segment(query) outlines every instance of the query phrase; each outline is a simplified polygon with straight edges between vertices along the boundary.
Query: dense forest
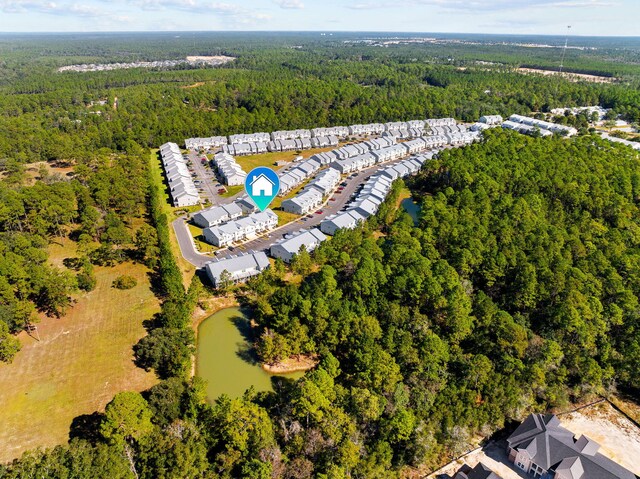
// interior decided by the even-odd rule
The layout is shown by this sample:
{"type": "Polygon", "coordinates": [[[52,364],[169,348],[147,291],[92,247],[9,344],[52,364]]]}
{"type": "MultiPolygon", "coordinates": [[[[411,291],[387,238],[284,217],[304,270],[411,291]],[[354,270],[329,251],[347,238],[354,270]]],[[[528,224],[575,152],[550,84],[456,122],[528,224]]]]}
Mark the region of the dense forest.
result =
{"type": "Polygon", "coordinates": [[[189,376],[194,337],[190,314],[204,290],[196,277],[187,290],[169,243],[169,218],[162,207],[163,196],[151,179],[148,148],[193,136],[443,116],[472,121],[484,114],[529,113],[562,106],[601,104],[629,121],[640,121],[640,72],[637,46],[601,44],[598,51],[569,51],[566,64],[575,70],[620,78],[608,85],[517,74],[513,68],[523,65],[554,66],[558,49],[528,49],[505,45],[409,45],[385,49],[342,43],[348,36],[321,41],[308,35],[205,35],[177,40],[159,36],[102,36],[79,43],[74,36],[0,39],[0,361],[10,361],[20,348],[13,335],[34,320],[36,311],[56,317],[71,307],[72,292],[94,288],[93,267],[128,260],[143,262],[151,269],[162,309],[134,350],[137,365],[156,372],[161,381],[145,393],[118,393],[90,427],[72,431],[70,444],[28,453],[10,465],[0,466],[0,477],[110,478],[379,478],[399,477],[410,468],[429,468],[463,451],[475,435],[487,436],[534,410],[543,410],[619,389],[637,392],[640,356],[640,158],[631,149],[605,142],[583,129],[577,139],[535,138],[491,130],[480,144],[443,152],[407,185],[422,208],[418,225],[395,207],[402,185],[399,181],[378,214],[359,229],[341,232],[310,255],[302,251],[289,268],[280,263],[236,292],[256,314],[257,352],[267,363],[295,354],[316,354],[320,365],[297,381],[275,380],[275,391],[206,402],[202,381],[189,376]],[[55,67],[73,63],[177,58],[189,54],[227,54],[237,60],[218,69],[127,70],[90,73],[55,73],[55,67]],[[46,246],[64,237],[76,243],[81,255],[63,269],[48,263],[46,246]],[[66,175],[50,174],[44,167],[33,181],[26,168],[38,161],[74,169],[66,175]]]}

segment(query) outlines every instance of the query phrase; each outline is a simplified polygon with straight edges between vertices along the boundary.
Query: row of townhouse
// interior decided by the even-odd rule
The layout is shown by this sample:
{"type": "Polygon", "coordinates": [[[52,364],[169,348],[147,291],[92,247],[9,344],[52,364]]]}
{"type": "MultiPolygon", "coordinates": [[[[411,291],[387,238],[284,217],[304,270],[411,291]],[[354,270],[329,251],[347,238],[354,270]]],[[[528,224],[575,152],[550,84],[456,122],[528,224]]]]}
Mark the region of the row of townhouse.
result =
{"type": "Polygon", "coordinates": [[[315,128],[311,130],[313,137],[335,136],[339,139],[346,139],[349,135],[349,127],[343,126],[335,126],[333,127],[323,127],[315,128]]]}
{"type": "Polygon", "coordinates": [[[424,135],[424,129],[408,128],[401,129],[395,130],[390,130],[382,134],[385,137],[389,137],[399,139],[409,139],[419,137],[424,135]]]}
{"type": "Polygon", "coordinates": [[[576,135],[578,130],[572,127],[558,124],[520,115],[514,114],[509,117],[509,121],[539,128],[540,129],[549,131],[553,133],[558,133],[565,134],[568,136],[576,135]]]}
{"type": "Polygon", "coordinates": [[[300,215],[303,215],[315,210],[322,204],[323,198],[323,194],[319,191],[313,188],[304,190],[294,197],[283,201],[281,207],[284,211],[300,215]]]}
{"type": "Polygon", "coordinates": [[[317,227],[310,229],[305,229],[289,234],[271,246],[269,251],[271,256],[282,260],[289,264],[293,259],[303,248],[309,253],[315,250],[321,243],[327,239],[326,235],[321,232],[317,227]]]}
{"type": "Polygon", "coordinates": [[[280,189],[278,194],[281,196],[285,196],[289,192],[308,178],[314,175],[321,167],[321,163],[312,157],[308,159],[294,163],[293,167],[288,169],[279,176],[280,182],[280,189]]]}
{"type": "Polygon", "coordinates": [[[211,149],[220,147],[229,143],[226,136],[213,136],[213,137],[199,138],[190,138],[185,140],[185,147],[190,150],[196,150],[211,149]]]}
{"type": "Polygon", "coordinates": [[[568,110],[571,114],[576,115],[585,111],[589,116],[596,112],[600,121],[604,119],[609,109],[599,106],[587,106],[585,107],[559,108],[551,109],[550,113],[554,115],[564,115],[568,110]]]}
{"type": "Polygon", "coordinates": [[[323,233],[333,235],[340,229],[353,229],[360,223],[376,213],[387,195],[394,180],[417,173],[424,163],[433,158],[433,153],[429,152],[423,155],[413,156],[380,170],[369,178],[362,188],[355,200],[348,204],[344,211],[328,217],[321,222],[320,228],[323,233]]]}
{"type": "Polygon", "coordinates": [[[246,172],[244,172],[240,166],[230,154],[226,153],[219,153],[214,156],[213,161],[214,165],[216,168],[224,183],[230,186],[244,185],[246,177],[246,172]]]}
{"type": "Polygon", "coordinates": [[[500,125],[503,121],[503,117],[500,115],[485,115],[481,117],[480,116],[479,122],[484,124],[493,126],[500,125]]]}
{"type": "Polygon", "coordinates": [[[174,207],[192,206],[198,204],[200,200],[197,188],[194,183],[185,158],[184,158],[178,145],[174,143],[165,143],[160,147],[160,151],[163,167],[167,180],[174,207]]]}
{"type": "Polygon", "coordinates": [[[550,131],[545,129],[541,129],[536,126],[529,125],[508,120],[507,120],[502,123],[502,128],[516,131],[522,134],[526,134],[530,135],[536,132],[542,136],[551,136],[553,133],[550,131]]]}
{"type": "Polygon", "coordinates": [[[215,287],[221,287],[225,281],[229,281],[233,283],[243,282],[269,268],[270,264],[269,260],[264,252],[251,253],[250,253],[210,262],[205,265],[205,270],[208,277],[215,287]]]}
{"type": "Polygon", "coordinates": [[[254,202],[248,197],[243,197],[230,204],[214,206],[200,211],[192,216],[192,220],[194,224],[202,228],[209,228],[235,219],[248,214],[255,212],[257,208],[254,202]]]}
{"type": "Polygon", "coordinates": [[[323,198],[331,193],[339,183],[341,176],[339,171],[331,167],[321,171],[309,182],[302,192],[290,199],[283,201],[281,206],[284,211],[300,215],[303,215],[315,210],[322,204],[323,198]]]}
{"type": "Polygon", "coordinates": [[[223,145],[222,150],[225,153],[235,156],[242,156],[267,153],[268,151],[268,142],[246,142],[244,143],[238,143],[226,145],[223,145]]]}
{"type": "Polygon", "coordinates": [[[456,120],[453,118],[440,118],[436,119],[429,119],[425,120],[425,128],[427,127],[431,128],[435,127],[448,126],[452,126],[456,125],[456,120]]]}
{"type": "Polygon", "coordinates": [[[456,124],[452,125],[436,126],[430,129],[430,135],[444,135],[452,133],[462,133],[467,131],[467,126],[460,124],[460,125],[456,124]]]}
{"type": "MultiPolygon", "coordinates": [[[[350,136],[360,136],[381,135],[386,132],[390,132],[401,138],[411,138],[422,136],[424,131],[434,127],[455,126],[457,122],[452,118],[422,120],[418,119],[404,122],[397,122],[362,124],[347,126],[319,127],[310,130],[304,129],[274,131],[270,133],[262,132],[229,135],[228,137],[216,136],[205,138],[190,138],[185,140],[186,149],[198,149],[215,148],[227,146],[225,151],[233,155],[252,154],[247,152],[265,147],[271,142],[290,140],[310,140],[314,138],[323,139],[322,143],[326,142],[326,138],[330,138],[332,142],[336,140],[344,139],[350,136]],[[234,145],[245,145],[240,148],[234,145]]],[[[312,140],[310,148],[322,147],[322,145],[318,146],[312,140]]]]}
{"type": "Polygon", "coordinates": [[[271,209],[267,209],[261,212],[254,212],[247,216],[211,227],[203,229],[203,236],[207,242],[219,247],[224,247],[232,244],[235,242],[242,241],[252,236],[276,228],[278,221],[278,217],[271,209]]]}
{"type": "Polygon", "coordinates": [[[640,142],[636,142],[627,140],[622,138],[615,137],[605,133],[600,133],[602,137],[603,138],[607,140],[612,142],[624,144],[624,145],[629,146],[634,149],[640,151],[640,142]]]}
{"type": "Polygon", "coordinates": [[[275,131],[271,133],[271,140],[274,141],[284,140],[301,139],[310,139],[312,136],[311,131],[307,129],[298,129],[294,130],[287,130],[275,131]]]}
{"type": "Polygon", "coordinates": [[[229,144],[234,145],[234,144],[251,143],[268,143],[271,139],[271,134],[262,132],[256,132],[258,133],[242,134],[229,135],[229,144]]]}
{"type": "Polygon", "coordinates": [[[383,148],[379,150],[373,150],[357,156],[336,160],[329,165],[343,174],[349,174],[372,166],[377,163],[382,163],[398,159],[408,154],[408,149],[402,144],[397,144],[383,148]]]}

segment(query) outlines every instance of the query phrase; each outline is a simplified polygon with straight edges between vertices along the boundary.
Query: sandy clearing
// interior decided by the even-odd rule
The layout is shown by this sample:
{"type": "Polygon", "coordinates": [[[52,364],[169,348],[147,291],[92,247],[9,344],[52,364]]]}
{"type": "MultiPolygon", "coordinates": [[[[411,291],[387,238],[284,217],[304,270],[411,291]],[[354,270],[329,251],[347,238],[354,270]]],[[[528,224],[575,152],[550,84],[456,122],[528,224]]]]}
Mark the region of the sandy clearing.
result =
{"type": "Polygon", "coordinates": [[[599,452],[627,468],[635,474],[640,476],[640,464],[638,460],[640,456],[640,430],[624,416],[618,412],[609,403],[600,403],[580,411],[560,416],[562,425],[578,436],[583,434],[599,443],[601,447],[599,452]]]}

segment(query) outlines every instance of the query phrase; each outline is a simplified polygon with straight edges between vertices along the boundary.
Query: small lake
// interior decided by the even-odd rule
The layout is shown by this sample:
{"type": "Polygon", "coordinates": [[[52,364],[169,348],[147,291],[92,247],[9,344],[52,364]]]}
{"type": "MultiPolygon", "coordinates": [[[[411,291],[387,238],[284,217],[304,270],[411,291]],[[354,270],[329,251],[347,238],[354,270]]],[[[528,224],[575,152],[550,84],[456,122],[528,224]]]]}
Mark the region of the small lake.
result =
{"type": "Polygon", "coordinates": [[[411,197],[402,200],[401,205],[405,210],[413,219],[415,225],[417,225],[419,220],[420,207],[411,197]]]}
{"type": "MultiPolygon", "coordinates": [[[[250,319],[244,311],[236,307],[221,310],[204,320],[199,326],[196,359],[196,374],[207,381],[207,395],[211,402],[223,393],[233,398],[239,397],[252,385],[258,391],[272,391],[272,375],[263,370],[258,362],[252,347],[251,338],[250,319]]],[[[305,372],[298,372],[278,375],[296,380],[303,376],[305,372]]]]}

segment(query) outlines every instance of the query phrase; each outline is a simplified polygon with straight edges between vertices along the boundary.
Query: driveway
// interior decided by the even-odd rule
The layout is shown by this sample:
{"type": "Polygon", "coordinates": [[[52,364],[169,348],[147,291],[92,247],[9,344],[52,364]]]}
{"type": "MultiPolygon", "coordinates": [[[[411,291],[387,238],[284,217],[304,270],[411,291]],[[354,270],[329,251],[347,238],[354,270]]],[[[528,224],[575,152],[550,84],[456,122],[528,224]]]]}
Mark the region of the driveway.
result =
{"type": "Polygon", "coordinates": [[[506,442],[490,442],[485,447],[475,450],[467,455],[429,475],[426,479],[440,479],[448,477],[454,477],[456,472],[465,464],[471,467],[475,467],[480,461],[503,479],[531,479],[532,477],[516,467],[514,464],[509,462],[506,453],[506,442]]]}

